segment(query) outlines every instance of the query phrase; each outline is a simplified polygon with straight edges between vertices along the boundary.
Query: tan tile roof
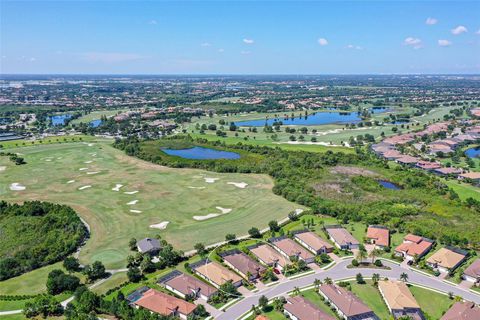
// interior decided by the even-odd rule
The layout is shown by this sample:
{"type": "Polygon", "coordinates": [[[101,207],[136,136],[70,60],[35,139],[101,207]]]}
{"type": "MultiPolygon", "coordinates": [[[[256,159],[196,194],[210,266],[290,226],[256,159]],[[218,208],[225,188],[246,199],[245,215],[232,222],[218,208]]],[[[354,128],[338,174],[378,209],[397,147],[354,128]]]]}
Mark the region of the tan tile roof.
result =
{"type": "Polygon", "coordinates": [[[224,256],[223,259],[231,264],[235,268],[245,275],[249,272],[253,275],[262,274],[266,269],[256,261],[251,258],[241,251],[240,253],[236,253],[224,256]]]}
{"type": "Polygon", "coordinates": [[[328,234],[334,239],[334,241],[340,245],[357,244],[360,242],[356,239],[344,228],[338,227],[340,228],[328,228],[326,229],[328,234]]]}
{"type": "Polygon", "coordinates": [[[221,285],[231,280],[234,284],[243,279],[237,274],[216,262],[212,261],[205,264],[201,264],[201,265],[195,268],[195,270],[208,278],[216,284],[221,285]]]}
{"type": "Polygon", "coordinates": [[[149,289],[151,290],[146,291],[139,300],[135,301],[135,304],[139,306],[147,309],[156,313],[166,316],[178,311],[180,314],[188,315],[196,309],[196,305],[161,292],[153,289],[149,289]]]}
{"type": "Polygon", "coordinates": [[[476,306],[471,302],[456,302],[444,315],[440,320],[469,320],[480,319],[480,307],[476,306]]]}
{"type": "Polygon", "coordinates": [[[465,258],[465,255],[460,254],[446,248],[441,248],[431,256],[426,261],[433,264],[437,264],[442,267],[449,268],[453,268],[465,258]]]}
{"type": "Polygon", "coordinates": [[[284,309],[289,312],[293,315],[299,320],[335,320],[335,318],[327,314],[321,310],[315,305],[311,302],[301,296],[291,297],[287,298],[287,304],[284,305],[284,309]]]}
{"type": "Polygon", "coordinates": [[[388,306],[392,309],[400,310],[407,308],[420,308],[420,307],[405,283],[403,282],[387,280],[385,281],[381,280],[378,284],[379,289],[382,293],[385,299],[388,306]]]}
{"type": "Polygon", "coordinates": [[[367,238],[376,240],[375,241],[375,243],[379,245],[388,247],[390,242],[389,230],[386,228],[381,228],[373,226],[369,226],[367,230],[367,238]]]}
{"type": "Polygon", "coordinates": [[[289,238],[283,238],[285,239],[278,240],[274,242],[273,241],[273,245],[280,249],[282,251],[290,257],[293,256],[298,256],[303,259],[306,260],[314,258],[314,255],[307,250],[303,247],[291,239],[289,238]]]}
{"type": "Polygon", "coordinates": [[[329,300],[339,308],[343,314],[344,314],[348,317],[359,315],[372,312],[372,310],[368,307],[357,297],[351,292],[343,288],[333,284],[324,284],[319,287],[320,291],[327,296],[329,300]]]}
{"type": "Polygon", "coordinates": [[[323,248],[329,249],[333,249],[333,245],[332,245],[327,241],[321,238],[320,236],[313,232],[309,231],[305,232],[303,232],[295,234],[295,237],[302,241],[306,244],[311,247],[316,251],[318,251],[322,249],[323,248]]]}
{"type": "Polygon", "coordinates": [[[464,274],[474,278],[480,278],[480,259],[476,259],[466,270],[465,268],[464,274]]]}
{"type": "Polygon", "coordinates": [[[468,172],[466,173],[460,174],[459,176],[463,178],[476,179],[480,179],[480,172],[468,172]]]}
{"type": "Polygon", "coordinates": [[[182,293],[185,295],[187,295],[198,292],[208,297],[217,292],[217,289],[212,286],[207,284],[200,280],[187,274],[181,273],[176,277],[172,279],[165,282],[165,284],[182,293]]]}
{"type": "Polygon", "coordinates": [[[249,250],[257,257],[265,263],[268,264],[273,264],[275,263],[282,267],[290,263],[289,259],[283,256],[274,249],[269,245],[268,244],[264,244],[249,250]]]}

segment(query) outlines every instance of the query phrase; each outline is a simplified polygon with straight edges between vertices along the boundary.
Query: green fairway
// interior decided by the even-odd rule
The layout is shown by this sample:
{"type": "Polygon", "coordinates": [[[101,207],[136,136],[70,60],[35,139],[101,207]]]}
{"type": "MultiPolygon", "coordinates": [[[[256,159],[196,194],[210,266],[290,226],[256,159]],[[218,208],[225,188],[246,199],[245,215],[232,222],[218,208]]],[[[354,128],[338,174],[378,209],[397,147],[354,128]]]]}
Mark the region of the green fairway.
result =
{"type": "Polygon", "coordinates": [[[440,319],[445,312],[449,309],[454,302],[448,296],[426,289],[415,286],[410,286],[410,290],[416,299],[424,313],[428,314],[433,319],[440,319]]]}
{"type": "Polygon", "coordinates": [[[127,109],[118,109],[114,110],[105,110],[93,111],[83,116],[73,120],[69,123],[74,124],[85,123],[89,123],[94,120],[99,120],[103,116],[107,117],[108,118],[116,115],[120,113],[129,110],[127,109]]]}
{"type": "Polygon", "coordinates": [[[464,200],[470,197],[472,198],[480,201],[480,188],[472,185],[454,180],[445,180],[446,184],[456,192],[459,196],[461,200],[464,200]]]}
{"type": "Polygon", "coordinates": [[[48,273],[55,269],[63,269],[61,262],[37,269],[16,277],[0,282],[0,295],[33,295],[45,292],[46,290],[46,281],[48,273]]]}
{"type": "Polygon", "coordinates": [[[0,165],[6,168],[1,172],[0,197],[8,201],[42,200],[69,205],[76,210],[91,228],[91,237],[81,251],[80,260],[86,264],[100,259],[109,268],[125,267],[125,258],[129,255],[128,242],[133,236],[138,239],[159,234],[178,249],[190,250],[196,242],[212,243],[224,240],[226,233],[245,234],[251,226],[265,227],[271,219],[281,219],[300,206],[272,194],[273,180],[265,175],[243,174],[220,174],[200,170],[167,168],[129,157],[104,142],[89,143],[79,142],[24,147],[10,150],[21,154],[26,159],[27,165],[15,166],[5,157],[0,158],[0,165]],[[169,221],[166,229],[155,229],[148,226],[169,221]],[[12,183],[19,183],[26,190],[10,190],[12,183]],[[247,188],[240,188],[227,182],[248,183],[247,188]],[[204,220],[194,220],[194,215],[204,220]],[[205,219],[212,214],[219,216],[205,219]],[[116,185],[124,185],[115,191],[116,185]]]}

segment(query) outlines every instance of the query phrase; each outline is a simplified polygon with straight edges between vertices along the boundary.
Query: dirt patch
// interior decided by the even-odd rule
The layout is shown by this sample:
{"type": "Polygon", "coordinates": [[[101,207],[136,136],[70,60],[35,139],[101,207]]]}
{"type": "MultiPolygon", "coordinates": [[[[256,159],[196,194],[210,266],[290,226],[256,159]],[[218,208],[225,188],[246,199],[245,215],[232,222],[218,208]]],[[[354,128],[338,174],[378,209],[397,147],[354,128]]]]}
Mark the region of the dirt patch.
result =
{"type": "Polygon", "coordinates": [[[346,166],[336,166],[332,168],[331,167],[330,172],[334,174],[342,174],[350,176],[359,176],[357,175],[366,176],[370,176],[372,177],[379,176],[379,174],[373,171],[358,167],[346,166]]]}

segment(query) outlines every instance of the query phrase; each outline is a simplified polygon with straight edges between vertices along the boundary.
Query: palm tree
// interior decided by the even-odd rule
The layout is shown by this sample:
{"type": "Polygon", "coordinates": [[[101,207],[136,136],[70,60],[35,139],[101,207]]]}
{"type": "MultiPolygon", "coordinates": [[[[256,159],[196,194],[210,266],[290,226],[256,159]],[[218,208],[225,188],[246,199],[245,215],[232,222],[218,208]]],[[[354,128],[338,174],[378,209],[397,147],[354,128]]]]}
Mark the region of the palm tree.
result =
{"type": "Polygon", "coordinates": [[[328,277],[324,279],[324,283],[327,284],[332,284],[333,282],[331,278],[328,277]]]}
{"type": "Polygon", "coordinates": [[[405,282],[409,281],[408,280],[408,273],[407,275],[404,271],[400,276],[400,279],[405,282]]]}
{"type": "Polygon", "coordinates": [[[318,290],[320,285],[322,284],[321,280],[319,279],[315,279],[314,282],[315,289],[318,290]]]}
{"type": "Polygon", "coordinates": [[[300,295],[301,293],[299,288],[298,287],[294,287],[293,294],[296,295],[300,295]]]}
{"type": "Polygon", "coordinates": [[[377,283],[378,285],[378,281],[380,280],[380,275],[378,273],[374,273],[372,276],[372,280],[376,286],[377,283]]]}
{"type": "Polygon", "coordinates": [[[375,261],[377,256],[379,256],[381,253],[382,252],[378,249],[376,248],[372,250],[369,255],[372,259],[372,265],[375,261]]]}
{"type": "Polygon", "coordinates": [[[357,254],[357,258],[360,263],[364,262],[363,261],[367,256],[367,255],[366,251],[360,249],[357,254]]]}

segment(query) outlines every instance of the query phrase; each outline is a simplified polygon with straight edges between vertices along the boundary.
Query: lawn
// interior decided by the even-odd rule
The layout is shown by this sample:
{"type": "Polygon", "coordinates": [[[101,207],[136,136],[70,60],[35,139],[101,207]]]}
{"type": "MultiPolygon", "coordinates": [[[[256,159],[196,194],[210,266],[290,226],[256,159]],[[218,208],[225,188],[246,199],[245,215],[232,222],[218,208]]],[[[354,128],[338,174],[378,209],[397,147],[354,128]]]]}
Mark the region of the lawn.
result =
{"type": "MultiPolygon", "coordinates": [[[[278,311],[277,311],[270,307],[270,308],[271,309],[266,312],[265,312],[260,313],[265,316],[270,320],[287,320],[288,318],[282,313],[278,311]]],[[[254,320],[256,316],[252,315],[252,316],[247,319],[249,320],[254,320]]]]}
{"type": "Polygon", "coordinates": [[[454,180],[445,180],[445,183],[456,192],[459,196],[461,200],[464,200],[470,197],[479,201],[480,201],[480,188],[472,185],[454,180]]]}
{"type": "Polygon", "coordinates": [[[129,109],[117,109],[115,110],[103,110],[93,111],[83,116],[73,120],[69,123],[74,124],[85,123],[89,123],[94,120],[100,120],[102,116],[106,116],[108,118],[116,115],[129,109]]]}
{"type": "Polygon", "coordinates": [[[359,284],[355,282],[351,282],[352,292],[364,302],[368,306],[375,312],[380,319],[389,319],[390,315],[389,311],[381,296],[381,295],[377,288],[373,286],[371,281],[366,281],[366,284],[359,284]]]}
{"type": "Polygon", "coordinates": [[[120,272],[115,274],[114,274],[104,282],[97,286],[92,289],[92,291],[100,295],[104,294],[109,290],[113,288],[117,287],[124,283],[128,281],[127,273],[125,272],[120,272]]]}
{"type": "Polygon", "coordinates": [[[334,316],[335,318],[336,314],[331,310],[331,308],[324,303],[320,298],[319,294],[314,290],[316,289],[310,289],[308,290],[300,292],[302,296],[306,299],[310,301],[317,306],[323,311],[329,315],[334,316]]]}
{"type": "Polygon", "coordinates": [[[440,319],[443,314],[450,308],[454,301],[449,299],[449,297],[445,295],[426,289],[414,286],[410,286],[410,290],[416,299],[421,308],[424,313],[428,314],[431,318],[436,319],[440,319]]]}
{"type": "Polygon", "coordinates": [[[266,227],[270,220],[284,218],[292,211],[300,207],[272,193],[273,180],[266,175],[242,174],[220,174],[200,170],[167,168],[129,157],[104,142],[88,143],[81,142],[24,147],[11,150],[21,153],[28,164],[16,167],[5,157],[0,158],[0,166],[7,166],[1,173],[0,197],[7,201],[42,200],[69,205],[75,209],[91,228],[91,238],[81,250],[80,259],[84,264],[99,260],[109,268],[124,267],[126,258],[129,254],[128,241],[133,237],[138,239],[159,234],[178,249],[191,250],[196,242],[212,243],[222,241],[227,233],[246,234],[251,226],[266,227]],[[27,188],[21,191],[10,191],[11,183],[19,183],[27,188]],[[168,226],[163,230],[150,228],[149,226],[168,221],[168,226]],[[194,216],[204,217],[210,214],[222,214],[213,218],[197,221],[194,216]],[[245,188],[240,188],[227,182],[244,182],[249,185],[245,188]],[[112,190],[118,184],[124,185],[117,191],[112,190]],[[208,183],[206,178],[216,178],[215,182],[208,183]]]}

